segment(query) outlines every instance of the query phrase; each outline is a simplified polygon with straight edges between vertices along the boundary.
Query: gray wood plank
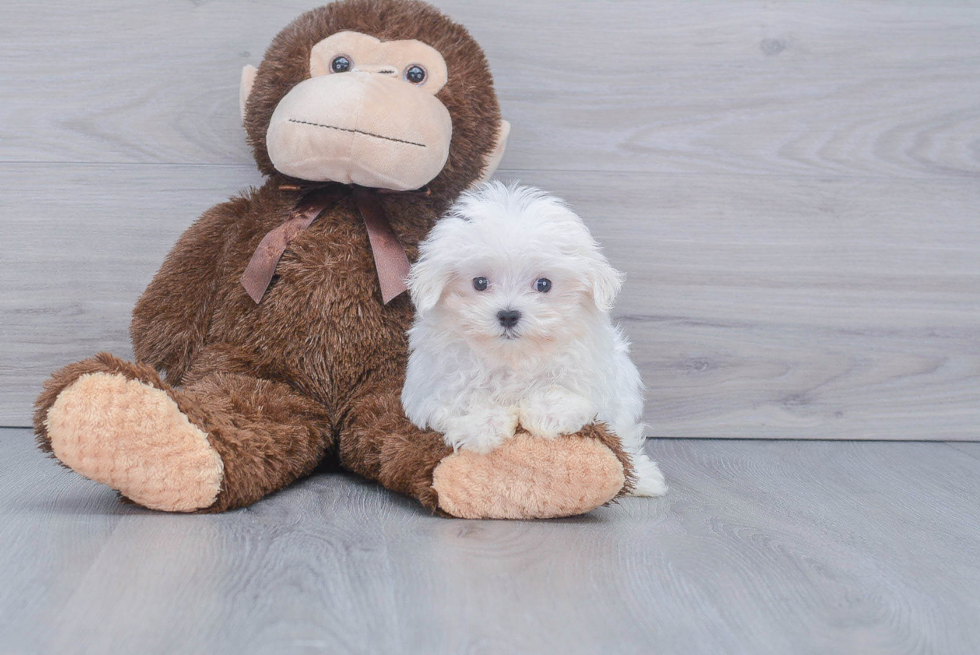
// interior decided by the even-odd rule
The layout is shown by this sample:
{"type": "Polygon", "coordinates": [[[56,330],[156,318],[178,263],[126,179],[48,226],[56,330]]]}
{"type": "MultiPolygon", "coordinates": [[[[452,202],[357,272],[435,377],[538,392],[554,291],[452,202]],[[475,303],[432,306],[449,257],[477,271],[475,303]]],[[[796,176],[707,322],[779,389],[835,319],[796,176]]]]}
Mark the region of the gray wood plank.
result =
{"type": "MultiPolygon", "coordinates": [[[[551,4],[440,3],[449,13],[470,26],[489,54],[514,135],[504,165],[517,175],[568,197],[591,218],[614,260],[631,277],[619,309],[631,331],[649,390],[647,418],[654,434],[667,436],[974,439],[980,436],[978,227],[977,173],[980,55],[975,46],[980,9],[976,2],[822,2],[803,5],[760,2],[571,3],[558,13],[551,4]],[[620,175],[615,170],[656,173],[620,175]]],[[[235,114],[237,69],[257,59],[274,32],[307,5],[225,2],[165,4],[100,0],[39,13],[36,3],[6,2],[0,9],[0,163],[0,208],[8,237],[1,243],[0,424],[26,425],[39,384],[51,369],[105,348],[127,357],[129,308],[178,234],[205,208],[256,180],[235,114]]]]}
{"type": "Polygon", "coordinates": [[[457,521],[429,516],[411,502],[350,476],[329,473],[306,480],[245,510],[218,516],[171,516],[119,504],[112,493],[59,468],[33,450],[27,430],[0,430],[0,612],[5,621],[0,640],[2,652],[145,653],[455,652],[732,654],[917,653],[969,654],[980,650],[980,563],[979,482],[977,460],[942,443],[651,440],[647,450],[661,463],[672,489],[663,500],[630,499],[576,519],[538,522],[457,521]]]}
{"type": "MultiPolygon", "coordinates": [[[[513,169],[627,170],[678,173],[727,173],[976,178],[980,171],[980,54],[976,47],[980,10],[976,2],[901,2],[828,0],[806,3],[752,1],[571,2],[557,12],[551,2],[445,0],[437,4],[472,29],[487,51],[513,132],[504,165],[513,169]]],[[[178,3],[120,0],[55,4],[40,12],[35,1],[9,0],[0,7],[0,88],[0,161],[200,163],[244,164],[251,160],[238,128],[236,88],[242,64],[256,63],[276,31],[311,4],[294,0],[271,3],[221,1],[178,3]]]]}
{"type": "MultiPolygon", "coordinates": [[[[804,177],[710,176],[504,171],[507,180],[518,176],[567,198],[592,226],[616,266],[629,274],[617,311],[633,338],[635,354],[649,388],[646,420],[655,436],[889,439],[977,439],[980,428],[980,222],[973,220],[980,203],[980,188],[966,181],[823,180],[804,177]]],[[[7,290],[0,298],[0,425],[28,425],[31,403],[44,377],[53,369],[103,349],[130,356],[127,332],[130,308],[179,234],[201,212],[259,178],[249,167],[26,165],[0,165],[0,210],[5,218],[6,238],[0,245],[0,286],[7,290]],[[37,180],[59,180],[39,193],[37,180]]]]}
{"type": "Polygon", "coordinates": [[[0,303],[0,425],[29,425],[30,406],[48,372],[104,349],[125,357],[132,357],[128,334],[129,315],[135,302],[180,234],[208,207],[222,201],[252,183],[262,183],[256,170],[245,167],[195,166],[188,167],[64,165],[46,166],[0,165],[6,177],[0,184],[0,211],[7,236],[0,244],[0,288],[4,288],[0,303]]]}
{"type": "Polygon", "coordinates": [[[967,454],[980,461],[980,442],[976,441],[970,442],[948,442],[947,445],[956,450],[967,454]]]}
{"type": "Polygon", "coordinates": [[[106,493],[106,488],[63,469],[34,448],[34,439],[30,430],[0,429],[0,560],[0,653],[42,653],[50,639],[49,625],[67,605],[94,561],[100,554],[123,515],[140,510],[119,503],[114,493],[106,493]]]}

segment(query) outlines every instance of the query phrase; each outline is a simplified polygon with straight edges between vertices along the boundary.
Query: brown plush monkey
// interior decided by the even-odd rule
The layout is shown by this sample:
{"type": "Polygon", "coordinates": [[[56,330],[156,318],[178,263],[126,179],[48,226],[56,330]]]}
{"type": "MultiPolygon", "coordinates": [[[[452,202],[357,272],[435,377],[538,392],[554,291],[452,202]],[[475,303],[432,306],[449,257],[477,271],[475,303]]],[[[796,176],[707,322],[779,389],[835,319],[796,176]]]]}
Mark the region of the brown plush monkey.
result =
{"type": "Polygon", "coordinates": [[[507,136],[483,52],[466,31],[426,4],[402,0],[346,0],[303,14],[275,38],[258,70],[248,66],[241,77],[244,124],[259,168],[268,177],[264,186],[211,209],[181,237],[136,305],[130,329],[138,364],[102,354],[55,372],[37,402],[35,425],[40,447],[80,474],[106,484],[140,505],[169,512],[219,511],[246,506],[304,476],[326,458],[398,492],[417,497],[425,507],[459,517],[531,518],[579,514],[611,500],[629,484],[632,471],[617,441],[599,425],[550,442],[519,435],[489,455],[451,451],[437,433],[416,429],[404,416],[400,405],[412,308],[406,294],[398,295],[402,267],[416,255],[416,247],[444,209],[466,188],[494,171],[507,136]]]}

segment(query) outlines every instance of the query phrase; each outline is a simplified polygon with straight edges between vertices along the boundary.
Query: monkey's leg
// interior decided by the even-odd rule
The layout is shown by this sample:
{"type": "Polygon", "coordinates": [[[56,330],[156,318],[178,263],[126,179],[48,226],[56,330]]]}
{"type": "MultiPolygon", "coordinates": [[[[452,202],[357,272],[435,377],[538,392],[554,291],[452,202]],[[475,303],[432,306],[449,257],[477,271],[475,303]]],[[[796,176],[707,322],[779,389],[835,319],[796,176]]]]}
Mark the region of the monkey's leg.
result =
{"type": "Polygon", "coordinates": [[[37,403],[35,426],[41,448],[54,454],[63,464],[89,478],[108,485],[139,504],[162,511],[218,511],[245,506],[311,472],[331,443],[331,429],[323,407],[283,384],[236,373],[196,373],[186,389],[173,389],[149,368],[104,354],[64,368],[51,377],[37,403]]]}
{"type": "Polygon", "coordinates": [[[585,513],[630,490],[633,478],[630,460],[615,437],[600,426],[589,425],[577,434],[551,440],[537,439],[522,432],[485,456],[464,450],[454,453],[435,431],[418,429],[405,418],[400,403],[400,384],[382,384],[370,389],[351,405],[347,423],[341,431],[339,448],[341,464],[357,473],[376,480],[389,489],[415,497],[427,508],[462,518],[548,518],[585,513]]]}

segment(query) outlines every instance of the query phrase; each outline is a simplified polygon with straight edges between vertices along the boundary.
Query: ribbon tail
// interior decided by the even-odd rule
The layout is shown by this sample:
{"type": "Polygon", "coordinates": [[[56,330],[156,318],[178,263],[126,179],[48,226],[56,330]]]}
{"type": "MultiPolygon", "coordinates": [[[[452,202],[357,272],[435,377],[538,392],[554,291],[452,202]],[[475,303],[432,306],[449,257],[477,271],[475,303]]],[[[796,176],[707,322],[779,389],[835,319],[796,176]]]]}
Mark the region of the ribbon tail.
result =
{"type": "Polygon", "coordinates": [[[248,294],[256,304],[260,303],[274,276],[276,267],[288,244],[286,234],[288,225],[284,223],[266,234],[255,251],[241,278],[241,283],[248,294]]]}
{"type": "Polygon", "coordinates": [[[336,192],[315,192],[299,203],[295,211],[297,215],[293,216],[266,234],[255,251],[241,278],[241,282],[248,294],[256,304],[260,303],[273,279],[277,265],[292,240],[301,232],[310,226],[330,204],[334,203],[342,196],[336,192]]]}
{"type": "Polygon", "coordinates": [[[383,303],[387,305],[390,301],[407,291],[407,281],[410,265],[403,246],[391,227],[383,208],[373,190],[361,187],[355,187],[354,196],[358,209],[367,230],[381,290],[383,303]]]}

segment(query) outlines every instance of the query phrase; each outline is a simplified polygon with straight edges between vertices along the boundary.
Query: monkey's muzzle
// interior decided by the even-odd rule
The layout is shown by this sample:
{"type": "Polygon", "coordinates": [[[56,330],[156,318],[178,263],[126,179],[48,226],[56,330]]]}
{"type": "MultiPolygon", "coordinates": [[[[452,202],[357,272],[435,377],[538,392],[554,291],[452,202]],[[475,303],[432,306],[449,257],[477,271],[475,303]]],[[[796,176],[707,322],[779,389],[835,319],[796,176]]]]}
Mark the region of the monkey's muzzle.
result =
{"type": "Polygon", "coordinates": [[[446,164],[452,133],[452,124],[449,112],[437,97],[396,77],[364,72],[351,72],[345,74],[317,76],[299,83],[279,102],[272,116],[266,137],[267,150],[275,168],[285,175],[309,181],[328,181],[401,191],[420,188],[436,177],[446,164]]]}

